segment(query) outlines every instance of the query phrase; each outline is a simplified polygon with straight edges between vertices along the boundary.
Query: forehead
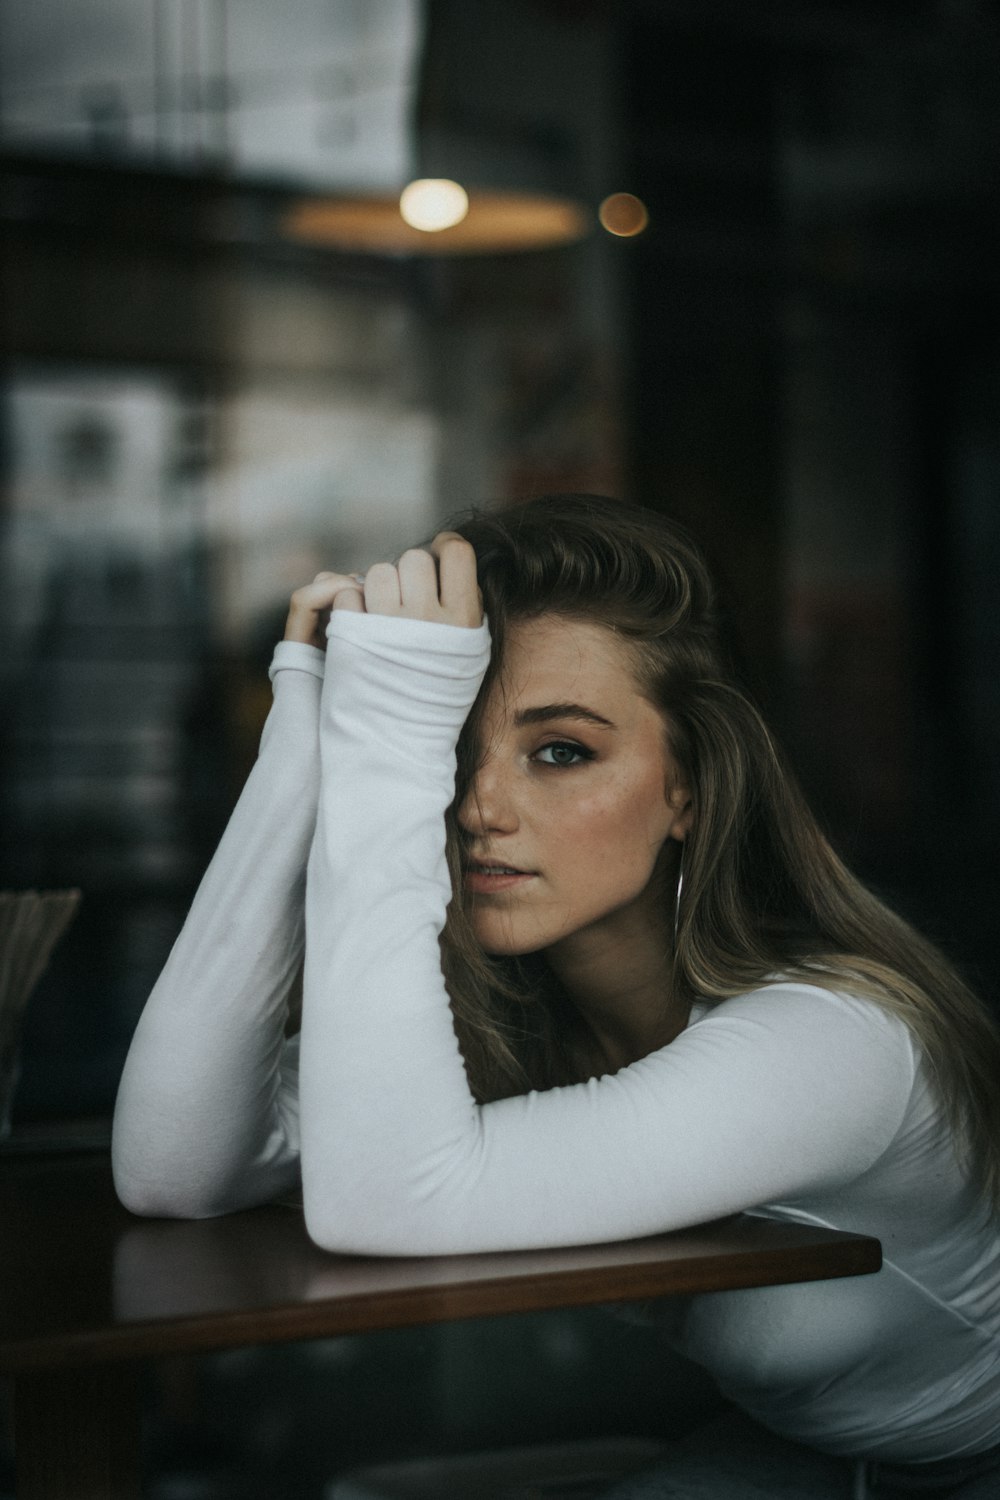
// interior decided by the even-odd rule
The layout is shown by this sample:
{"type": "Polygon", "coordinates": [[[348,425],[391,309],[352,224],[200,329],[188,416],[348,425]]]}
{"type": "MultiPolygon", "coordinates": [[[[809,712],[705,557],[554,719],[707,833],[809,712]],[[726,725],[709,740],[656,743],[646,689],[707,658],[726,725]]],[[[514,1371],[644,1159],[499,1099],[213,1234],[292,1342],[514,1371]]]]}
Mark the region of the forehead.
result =
{"type": "Polygon", "coordinates": [[[501,674],[502,696],[509,711],[546,704],[571,701],[590,708],[615,721],[647,711],[656,712],[639,691],[629,648],[607,626],[545,614],[534,619],[513,622],[507,627],[501,674]]]}

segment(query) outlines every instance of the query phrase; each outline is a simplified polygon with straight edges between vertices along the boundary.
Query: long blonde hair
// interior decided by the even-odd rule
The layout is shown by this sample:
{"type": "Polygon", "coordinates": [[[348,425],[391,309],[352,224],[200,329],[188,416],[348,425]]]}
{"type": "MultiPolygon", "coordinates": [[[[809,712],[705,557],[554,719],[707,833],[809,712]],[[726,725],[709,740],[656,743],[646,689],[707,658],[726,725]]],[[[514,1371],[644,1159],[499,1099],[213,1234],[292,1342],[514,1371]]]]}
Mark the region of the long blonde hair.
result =
{"type": "MultiPolygon", "coordinates": [[[[629,646],[639,689],[664,713],[671,748],[693,798],[693,824],[688,836],[673,965],[674,1002],[719,1001],[755,988],[777,973],[864,995],[901,1018],[922,1044],[947,1113],[988,1197],[1000,1205],[1000,1033],[985,1008],[939,951],[860,883],[841,862],[820,830],[760,713],[728,664],[720,639],[714,589],[702,556],[687,536],[661,516],[599,496],[544,496],[505,512],[468,514],[449,523],[473,544],[494,644],[491,668],[460,740],[456,807],[475,776],[478,711],[498,672],[508,623],[549,614],[605,625],[629,646]]],[[[455,896],[442,939],[443,967],[472,1089],[482,1101],[579,1080],[589,1074],[579,1017],[540,954],[512,960],[488,957],[477,943],[459,896],[455,896]]],[[[460,891],[461,831],[451,811],[448,842],[454,889],[460,891]]]]}

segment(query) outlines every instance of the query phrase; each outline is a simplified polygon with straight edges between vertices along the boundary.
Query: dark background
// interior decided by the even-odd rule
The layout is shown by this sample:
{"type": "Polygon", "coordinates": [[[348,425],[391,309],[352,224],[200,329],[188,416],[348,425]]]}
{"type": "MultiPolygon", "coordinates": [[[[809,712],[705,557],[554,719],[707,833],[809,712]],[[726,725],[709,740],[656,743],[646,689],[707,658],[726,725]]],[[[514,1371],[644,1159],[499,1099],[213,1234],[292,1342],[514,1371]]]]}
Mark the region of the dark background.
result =
{"type": "MultiPolygon", "coordinates": [[[[4,552],[0,618],[5,618],[2,888],[81,886],[82,910],[29,1008],[17,1120],[107,1115],[131,1030],[247,770],[266,703],[264,671],[287,591],[321,565],[352,565],[406,543],[454,506],[562,488],[619,493],[683,519],[706,545],[728,587],[751,675],[835,843],[877,889],[918,923],[994,999],[1000,813],[997,576],[1000,565],[1000,275],[998,204],[1000,33],[994,7],[965,0],[758,4],[579,0],[433,0],[426,6],[415,110],[418,160],[427,171],[561,191],[594,205],[622,188],[648,204],[650,227],[633,241],[602,234],[557,250],[452,261],[349,255],[292,245],[279,227],[295,174],[239,168],[218,132],[192,154],[136,144],[126,94],[80,81],[80,127],[71,140],[24,127],[0,99],[3,198],[4,552]],[[435,434],[423,511],[357,519],[331,477],[329,512],[296,511],[278,485],[262,531],[213,521],[232,475],[248,472],[234,433],[245,392],[266,389],[291,412],[354,401],[435,434]],[[167,393],[170,425],[154,505],[134,536],[109,500],[116,465],[115,389],[167,393]],[[38,437],[30,425],[54,392],[102,389],[99,421],[85,402],[38,437]]],[[[349,1458],[604,1429],[671,1431],[711,1396],[682,1371],[665,1383],[652,1340],[580,1314],[294,1351],[166,1367],[157,1386],[153,1446],[163,1494],[308,1494],[349,1458]],[[315,1448],[307,1413],[370,1388],[393,1408],[315,1448]],[[540,1361],[551,1400],[543,1402],[523,1373],[540,1361]],[[389,1397],[404,1369],[408,1396],[389,1397]]],[[[11,2],[0,15],[9,42],[25,12],[11,2]]]]}

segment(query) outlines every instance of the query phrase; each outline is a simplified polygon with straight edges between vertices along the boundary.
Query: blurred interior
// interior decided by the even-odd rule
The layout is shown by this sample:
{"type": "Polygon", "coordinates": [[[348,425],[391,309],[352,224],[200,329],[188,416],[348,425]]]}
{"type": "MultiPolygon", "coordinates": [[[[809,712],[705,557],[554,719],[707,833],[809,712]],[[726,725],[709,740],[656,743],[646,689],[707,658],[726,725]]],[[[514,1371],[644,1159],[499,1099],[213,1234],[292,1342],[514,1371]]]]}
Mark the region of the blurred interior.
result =
{"type": "MultiPolygon", "coordinates": [[[[1000,829],[1000,243],[1000,23],[986,0],[704,0],[240,0],[3,0],[0,10],[3,350],[0,608],[4,625],[1,889],[80,887],[82,907],[29,1009],[14,1123],[107,1117],[131,1031],[252,760],[268,699],[266,667],[290,591],[322,567],[360,567],[430,533],[452,510],[562,489],[623,495],[681,518],[703,542],[726,581],[749,672],[838,848],[995,998],[1000,829]],[[333,243],[295,231],[303,201],[361,205],[418,177],[452,177],[476,193],[554,196],[579,216],[564,238],[466,244],[333,243]],[[633,235],[603,228],[598,205],[624,191],[642,200],[649,222],[633,235]]],[[[715,1400],[708,1387],[664,1357],[651,1332],[581,1311],[165,1364],[152,1383],[149,1463],[155,1497],[316,1495],[349,1462],[610,1431],[671,1433],[715,1400]]]]}

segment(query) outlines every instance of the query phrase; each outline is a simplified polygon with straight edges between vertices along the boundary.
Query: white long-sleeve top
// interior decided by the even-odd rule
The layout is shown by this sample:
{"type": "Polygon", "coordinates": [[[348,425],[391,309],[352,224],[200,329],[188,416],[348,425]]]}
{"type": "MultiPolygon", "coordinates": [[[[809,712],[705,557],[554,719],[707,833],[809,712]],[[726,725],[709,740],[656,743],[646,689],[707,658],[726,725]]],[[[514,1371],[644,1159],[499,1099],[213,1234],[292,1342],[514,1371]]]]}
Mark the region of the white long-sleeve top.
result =
{"type": "Polygon", "coordinates": [[[968,1182],[909,1028],[867,1000],[800,983],[778,982],[714,1006],[699,1006],[675,1041],[611,1076],[478,1106],[469,1091],[440,968],[438,940],[451,892],[444,854],[444,813],[454,794],[455,742],[489,661],[489,630],[335,611],[326,652],[282,642],[272,665],[275,699],[256,765],[135,1034],[119,1092],[112,1143],[116,1185],[136,1213],[195,1216],[223,1213],[287,1193],[301,1177],[307,1228],[323,1248],[354,1253],[437,1254],[609,1241],[677,1228],[741,1210],[878,1235],[886,1260],[878,1276],[671,1300],[663,1319],[681,1349],[710,1368],[726,1392],[772,1429],[835,1453],[919,1462],[979,1451],[1000,1441],[1000,1253],[996,1226],[968,1182]],[[306,945],[302,1035],[285,1041],[286,996],[306,945]]]}

